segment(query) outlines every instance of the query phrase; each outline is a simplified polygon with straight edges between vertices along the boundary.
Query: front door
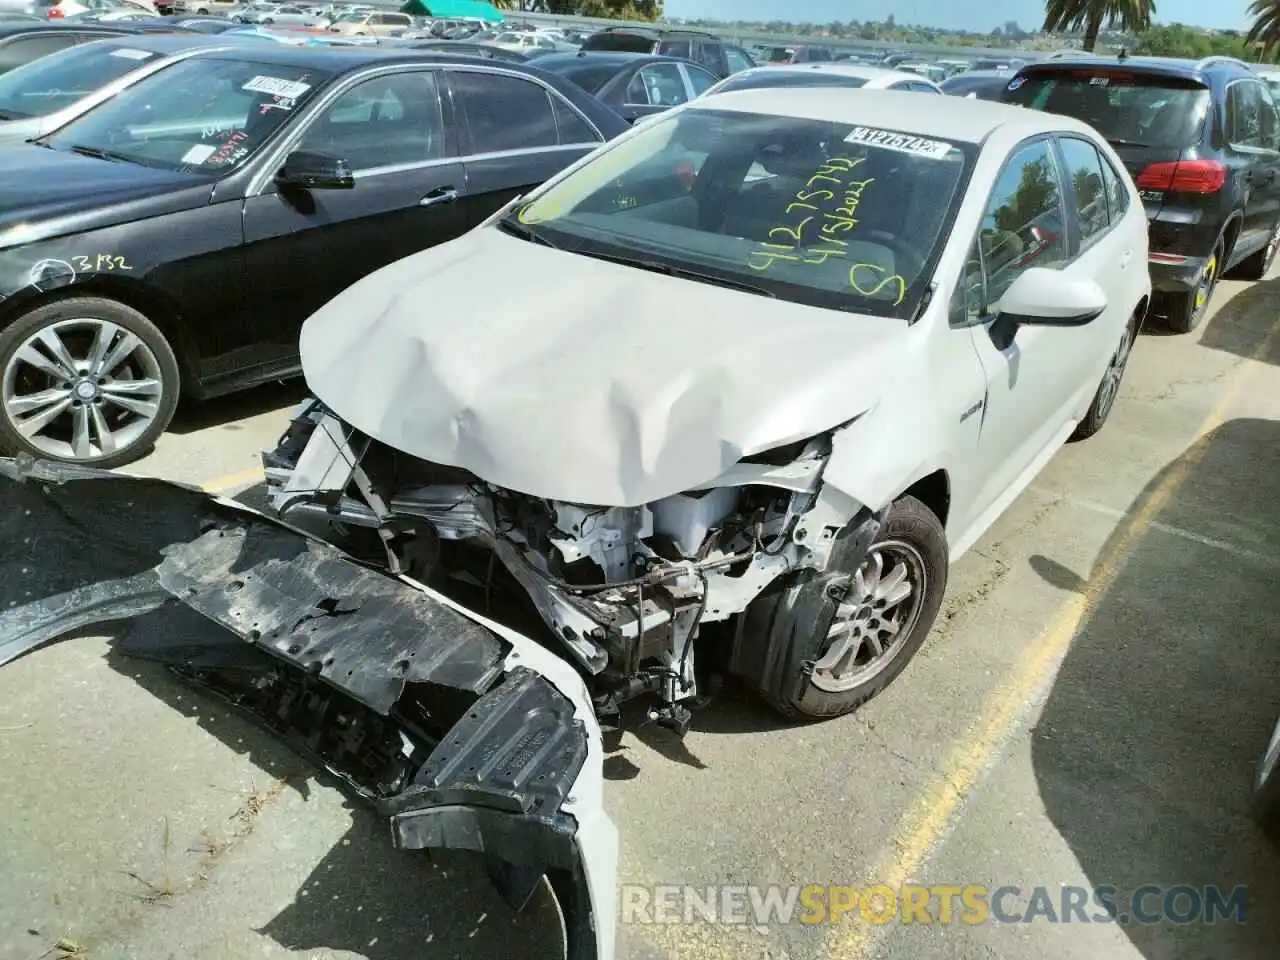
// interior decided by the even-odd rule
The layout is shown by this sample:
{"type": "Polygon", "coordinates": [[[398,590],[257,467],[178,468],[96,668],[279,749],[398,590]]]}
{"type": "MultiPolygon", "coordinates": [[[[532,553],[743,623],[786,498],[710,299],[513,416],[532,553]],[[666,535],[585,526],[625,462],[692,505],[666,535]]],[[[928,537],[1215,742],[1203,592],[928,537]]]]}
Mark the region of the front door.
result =
{"type": "Polygon", "coordinates": [[[296,357],[299,329],[308,316],[348,286],[385,265],[461,234],[463,227],[456,200],[464,191],[464,170],[443,115],[437,70],[422,69],[377,75],[356,83],[310,122],[292,148],[347,161],[355,176],[355,189],[299,189],[271,184],[259,195],[245,200],[244,218],[247,295],[253,321],[282,357],[296,357]]]}
{"type": "Polygon", "coordinates": [[[1030,267],[1055,268],[1089,277],[1093,258],[1108,255],[1105,248],[1097,248],[1085,258],[1072,256],[1074,215],[1069,217],[1067,203],[1073,196],[1066,184],[1051,140],[1044,138],[1021,145],[1011,156],[998,179],[970,257],[961,309],[953,312],[953,323],[967,327],[987,378],[987,394],[981,412],[981,426],[971,515],[956,520],[965,529],[1010,494],[1014,485],[1063,433],[1084,390],[1096,388],[1093,370],[1090,325],[1082,328],[1021,327],[1011,331],[998,320],[999,299],[1018,277],[1030,267]]]}

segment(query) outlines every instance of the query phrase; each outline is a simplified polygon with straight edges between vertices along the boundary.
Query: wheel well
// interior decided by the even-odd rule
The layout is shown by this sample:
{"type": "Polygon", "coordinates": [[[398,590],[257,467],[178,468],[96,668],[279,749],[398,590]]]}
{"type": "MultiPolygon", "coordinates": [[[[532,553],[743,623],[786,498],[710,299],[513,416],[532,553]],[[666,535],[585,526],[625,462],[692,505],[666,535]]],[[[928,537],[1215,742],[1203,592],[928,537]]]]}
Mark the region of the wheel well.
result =
{"type": "Polygon", "coordinates": [[[183,395],[190,395],[199,391],[199,378],[196,355],[177,316],[177,312],[162,295],[138,283],[104,278],[100,275],[49,292],[41,296],[5,304],[10,310],[0,326],[13,319],[52,302],[80,297],[95,296],[116,301],[140,312],[164,334],[173,348],[182,375],[180,386],[183,395]]]}
{"type": "Polygon", "coordinates": [[[949,478],[945,470],[938,470],[913,483],[903,494],[912,496],[919,500],[932,511],[945,528],[947,524],[950,504],[950,493],[949,478]]]}
{"type": "Polygon", "coordinates": [[[1224,252],[1224,260],[1229,260],[1235,243],[1239,235],[1242,223],[1242,217],[1236,216],[1231,219],[1224,230],[1223,236],[1224,252]]]}

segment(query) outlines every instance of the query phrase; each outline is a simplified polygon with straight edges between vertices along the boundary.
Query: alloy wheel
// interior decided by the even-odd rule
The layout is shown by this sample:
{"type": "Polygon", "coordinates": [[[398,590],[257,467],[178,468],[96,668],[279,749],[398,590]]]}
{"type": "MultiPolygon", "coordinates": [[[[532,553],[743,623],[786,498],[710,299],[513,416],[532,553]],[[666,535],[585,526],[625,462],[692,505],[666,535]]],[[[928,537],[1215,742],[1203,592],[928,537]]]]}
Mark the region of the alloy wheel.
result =
{"type": "Polygon", "coordinates": [[[1099,392],[1097,412],[1100,417],[1105,418],[1109,412],[1117,396],[1137,332],[1137,321],[1135,316],[1127,325],[1121,341],[1113,355],[1104,374],[1099,392]]]}
{"type": "Polygon", "coordinates": [[[0,409],[15,431],[39,452],[55,457],[89,462],[118,453],[139,441],[159,414],[165,388],[159,362],[153,351],[137,335],[122,326],[104,319],[65,319],[39,329],[20,344],[7,360],[0,383],[0,409]]]}
{"type": "Polygon", "coordinates": [[[1205,266],[1195,292],[1194,309],[1197,314],[1204,310],[1207,305],[1216,283],[1217,278],[1218,258],[1216,251],[1210,257],[1205,266]]]}
{"type": "Polygon", "coordinates": [[[864,682],[887,667],[903,647],[903,641],[915,627],[927,589],[925,562],[917,548],[901,540],[887,540],[875,545],[867,558],[849,580],[827,633],[827,646],[820,658],[812,664],[811,682],[820,689],[829,692],[842,692],[864,682]]]}

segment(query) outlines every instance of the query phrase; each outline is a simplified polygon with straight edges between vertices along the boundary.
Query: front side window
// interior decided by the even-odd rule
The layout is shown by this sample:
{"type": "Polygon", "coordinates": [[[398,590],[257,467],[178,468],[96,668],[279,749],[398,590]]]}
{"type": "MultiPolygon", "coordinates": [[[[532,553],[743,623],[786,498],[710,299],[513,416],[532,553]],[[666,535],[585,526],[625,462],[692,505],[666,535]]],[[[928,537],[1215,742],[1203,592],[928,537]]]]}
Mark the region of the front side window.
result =
{"type": "Polygon", "coordinates": [[[159,70],[43,139],[52,148],[96,155],[114,161],[220,177],[243,165],[292,116],[310,100],[331,75],[314,69],[237,59],[192,58],[159,70]]]}
{"type": "Polygon", "coordinates": [[[944,244],[976,148],[847,123],[694,108],[657,119],[622,140],[500,221],[513,233],[530,234],[572,252],[609,259],[637,260],[696,275],[701,279],[818,307],[883,317],[909,318],[929,285],[933,263],[944,244]]]}
{"type": "Polygon", "coordinates": [[[673,107],[687,102],[688,98],[680,68],[676,63],[660,63],[638,70],[628,86],[625,97],[626,103],[633,105],[647,105],[673,107]]]}
{"type": "Polygon", "coordinates": [[[424,71],[376,77],[357,84],[332,103],[308,128],[297,148],[345,160],[356,171],[392,165],[418,163],[442,158],[446,155],[443,124],[435,72],[424,71]]]}
{"type": "Polygon", "coordinates": [[[1081,249],[1086,248],[1110,228],[1110,217],[1103,173],[1104,162],[1094,146],[1081,139],[1063,136],[1059,141],[1065,163],[1065,176],[1071,182],[1080,234],[1081,249]]]}
{"type": "Polygon", "coordinates": [[[1068,256],[1061,187],[1057,168],[1047,140],[1023,148],[1012,156],[999,177],[981,226],[978,240],[980,259],[984,271],[985,305],[993,305],[1028,267],[1051,267],[1065,262],[1068,256]]]}
{"type": "Polygon", "coordinates": [[[113,42],[101,42],[70,48],[50,56],[39,59],[0,76],[0,121],[46,116],[70,105],[126,74],[138,69],[158,55],[152,52],[113,42]]]}
{"type": "Polygon", "coordinates": [[[699,67],[686,64],[685,68],[696,97],[699,96],[716,84],[717,78],[709,72],[699,67]]]}
{"type": "Polygon", "coordinates": [[[1121,69],[1100,67],[1024,72],[1012,78],[1001,96],[1002,100],[1046,112],[1070,116],[1088,123],[1113,144],[1176,149],[1184,149],[1198,141],[1210,106],[1210,91],[1196,80],[1153,73],[1128,72],[1121,69]]]}
{"type": "Polygon", "coordinates": [[[467,118],[472,141],[472,153],[479,154],[521,150],[558,144],[557,126],[548,94],[543,87],[529,80],[514,76],[460,70],[452,74],[453,94],[462,101],[467,118]]]}

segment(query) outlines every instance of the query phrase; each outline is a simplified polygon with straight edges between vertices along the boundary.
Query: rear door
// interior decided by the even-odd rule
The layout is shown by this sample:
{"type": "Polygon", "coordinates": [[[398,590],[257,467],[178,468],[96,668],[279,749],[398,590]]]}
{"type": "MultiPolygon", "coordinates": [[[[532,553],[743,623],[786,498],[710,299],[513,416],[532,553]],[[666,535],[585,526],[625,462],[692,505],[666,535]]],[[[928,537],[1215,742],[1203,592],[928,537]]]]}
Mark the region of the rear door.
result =
{"type": "Polygon", "coordinates": [[[440,71],[425,67],[362,76],[291,134],[287,151],[306,150],[346,161],[354,173],[355,189],[298,190],[269,182],[259,194],[246,199],[244,209],[245,254],[252,322],[261,324],[261,334],[289,356],[296,352],[300,324],[313,312],[352,283],[387,264],[457,236],[464,230],[456,199],[465,188],[464,172],[446,104],[440,95],[440,71]]]}
{"type": "Polygon", "coordinates": [[[1227,149],[1232,155],[1232,165],[1238,172],[1243,211],[1243,224],[1233,251],[1232,262],[1237,262],[1267,243],[1280,215],[1280,184],[1277,180],[1277,166],[1279,162],[1275,107],[1261,82],[1251,79],[1233,81],[1228,87],[1226,128],[1229,135],[1227,149]]]}
{"type": "Polygon", "coordinates": [[[496,67],[489,69],[478,67],[450,67],[447,73],[454,103],[459,113],[464,177],[459,213],[465,229],[475,226],[516,196],[552,177],[603,142],[599,134],[563,96],[532,78],[496,67]]]}

